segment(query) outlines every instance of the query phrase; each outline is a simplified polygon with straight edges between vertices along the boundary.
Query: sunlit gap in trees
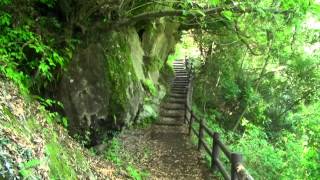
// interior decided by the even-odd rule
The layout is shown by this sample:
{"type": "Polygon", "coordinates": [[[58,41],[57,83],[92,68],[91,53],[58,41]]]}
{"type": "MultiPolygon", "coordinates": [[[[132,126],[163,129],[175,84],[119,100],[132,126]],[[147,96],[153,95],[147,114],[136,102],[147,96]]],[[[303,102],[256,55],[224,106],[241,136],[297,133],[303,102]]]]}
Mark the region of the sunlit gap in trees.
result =
{"type": "Polygon", "coordinates": [[[182,59],[186,57],[190,58],[197,59],[201,57],[201,53],[199,49],[197,44],[194,39],[194,34],[190,31],[184,31],[181,37],[181,41],[176,45],[176,55],[177,59],[182,59]]]}
{"type": "MultiPolygon", "coordinates": [[[[320,23],[319,19],[317,19],[314,15],[310,14],[307,17],[303,26],[304,29],[311,30],[320,30],[320,23]]],[[[305,53],[309,55],[311,55],[317,53],[315,52],[320,50],[320,42],[315,42],[312,44],[306,44],[304,48],[305,53]]],[[[320,4],[320,0],[316,1],[320,4]]]]}

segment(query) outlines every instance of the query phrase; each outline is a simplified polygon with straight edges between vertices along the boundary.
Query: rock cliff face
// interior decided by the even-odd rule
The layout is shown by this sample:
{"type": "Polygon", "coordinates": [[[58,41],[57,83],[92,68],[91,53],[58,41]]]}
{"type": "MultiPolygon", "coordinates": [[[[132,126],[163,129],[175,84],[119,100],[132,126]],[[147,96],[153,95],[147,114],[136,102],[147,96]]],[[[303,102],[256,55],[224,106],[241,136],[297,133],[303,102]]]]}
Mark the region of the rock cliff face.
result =
{"type": "MultiPolygon", "coordinates": [[[[144,118],[148,116],[144,109],[150,111],[150,107],[144,108],[146,96],[150,96],[148,104],[160,102],[151,100],[161,98],[165,93],[163,84],[159,83],[160,72],[164,67],[169,53],[173,51],[174,46],[177,41],[177,36],[176,31],[178,26],[162,19],[142,28],[135,28],[131,27],[121,31],[114,31],[103,34],[91,34],[88,41],[77,48],[72,61],[62,79],[60,86],[58,95],[64,106],[64,111],[70,121],[70,132],[74,135],[87,135],[90,139],[93,145],[99,143],[107,134],[113,130],[118,130],[125,126],[130,126],[135,122],[141,120],[138,114],[143,114],[144,118]],[[156,88],[161,90],[155,98],[148,90],[144,85],[146,81],[152,82],[156,88]]],[[[155,112],[157,112],[156,106],[152,106],[155,112]]]]}

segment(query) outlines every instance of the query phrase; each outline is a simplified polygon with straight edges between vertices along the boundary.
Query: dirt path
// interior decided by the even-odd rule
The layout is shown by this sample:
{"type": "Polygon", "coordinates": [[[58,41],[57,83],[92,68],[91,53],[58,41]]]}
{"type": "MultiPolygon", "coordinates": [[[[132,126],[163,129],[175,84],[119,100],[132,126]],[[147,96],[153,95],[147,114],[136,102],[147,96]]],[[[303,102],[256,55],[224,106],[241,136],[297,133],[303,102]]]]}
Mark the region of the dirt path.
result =
{"type": "Polygon", "coordinates": [[[184,105],[186,98],[186,87],[188,84],[187,72],[182,61],[176,61],[174,65],[176,76],[172,83],[172,88],[170,94],[167,95],[161,105],[160,118],[149,130],[148,137],[140,138],[139,143],[138,141],[140,150],[136,149],[136,159],[142,162],[139,166],[147,171],[150,175],[147,179],[172,179],[177,180],[179,179],[184,180],[211,179],[203,162],[200,157],[200,153],[196,149],[195,145],[192,145],[190,138],[187,133],[187,126],[183,123],[184,111],[184,105]],[[141,151],[144,151],[143,155],[141,155],[141,151]]]}

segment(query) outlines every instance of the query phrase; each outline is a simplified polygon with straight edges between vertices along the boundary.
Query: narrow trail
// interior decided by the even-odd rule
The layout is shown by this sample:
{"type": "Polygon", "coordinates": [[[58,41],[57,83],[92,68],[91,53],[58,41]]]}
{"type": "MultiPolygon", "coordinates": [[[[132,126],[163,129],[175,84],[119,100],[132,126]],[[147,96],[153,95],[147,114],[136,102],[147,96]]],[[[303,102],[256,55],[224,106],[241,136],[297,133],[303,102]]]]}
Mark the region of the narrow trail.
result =
{"type": "Polygon", "coordinates": [[[188,85],[188,78],[186,69],[183,61],[175,61],[174,63],[175,77],[172,83],[171,91],[164,100],[161,105],[160,118],[151,128],[151,132],[150,137],[146,143],[151,153],[145,164],[146,168],[150,173],[150,179],[188,179],[192,180],[201,179],[209,179],[207,169],[201,160],[200,155],[195,146],[191,144],[190,138],[187,133],[187,128],[183,121],[184,115],[186,96],[186,88],[188,85]]]}

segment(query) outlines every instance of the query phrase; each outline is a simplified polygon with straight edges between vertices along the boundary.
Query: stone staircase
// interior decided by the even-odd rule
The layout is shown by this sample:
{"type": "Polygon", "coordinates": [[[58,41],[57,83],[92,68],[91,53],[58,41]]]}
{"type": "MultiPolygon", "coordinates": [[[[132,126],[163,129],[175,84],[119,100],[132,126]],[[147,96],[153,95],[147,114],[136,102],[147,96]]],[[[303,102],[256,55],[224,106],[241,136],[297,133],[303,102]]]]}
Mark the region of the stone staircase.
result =
{"type": "Polygon", "coordinates": [[[187,93],[188,80],[188,76],[184,61],[175,61],[174,64],[175,77],[171,83],[171,91],[165,98],[161,105],[160,116],[159,120],[151,127],[151,137],[147,143],[152,153],[149,158],[146,167],[150,173],[150,179],[170,179],[177,180],[175,179],[187,180],[208,179],[208,172],[200,157],[199,153],[196,149],[194,145],[193,146],[187,133],[187,128],[184,122],[185,105],[187,93]]]}
{"type": "Polygon", "coordinates": [[[164,100],[162,104],[161,103],[160,117],[159,121],[156,124],[166,125],[171,126],[169,125],[182,126],[184,122],[185,105],[187,92],[187,87],[189,82],[188,73],[185,67],[184,61],[175,61],[174,64],[175,77],[171,83],[171,90],[170,92],[164,100]]]}

